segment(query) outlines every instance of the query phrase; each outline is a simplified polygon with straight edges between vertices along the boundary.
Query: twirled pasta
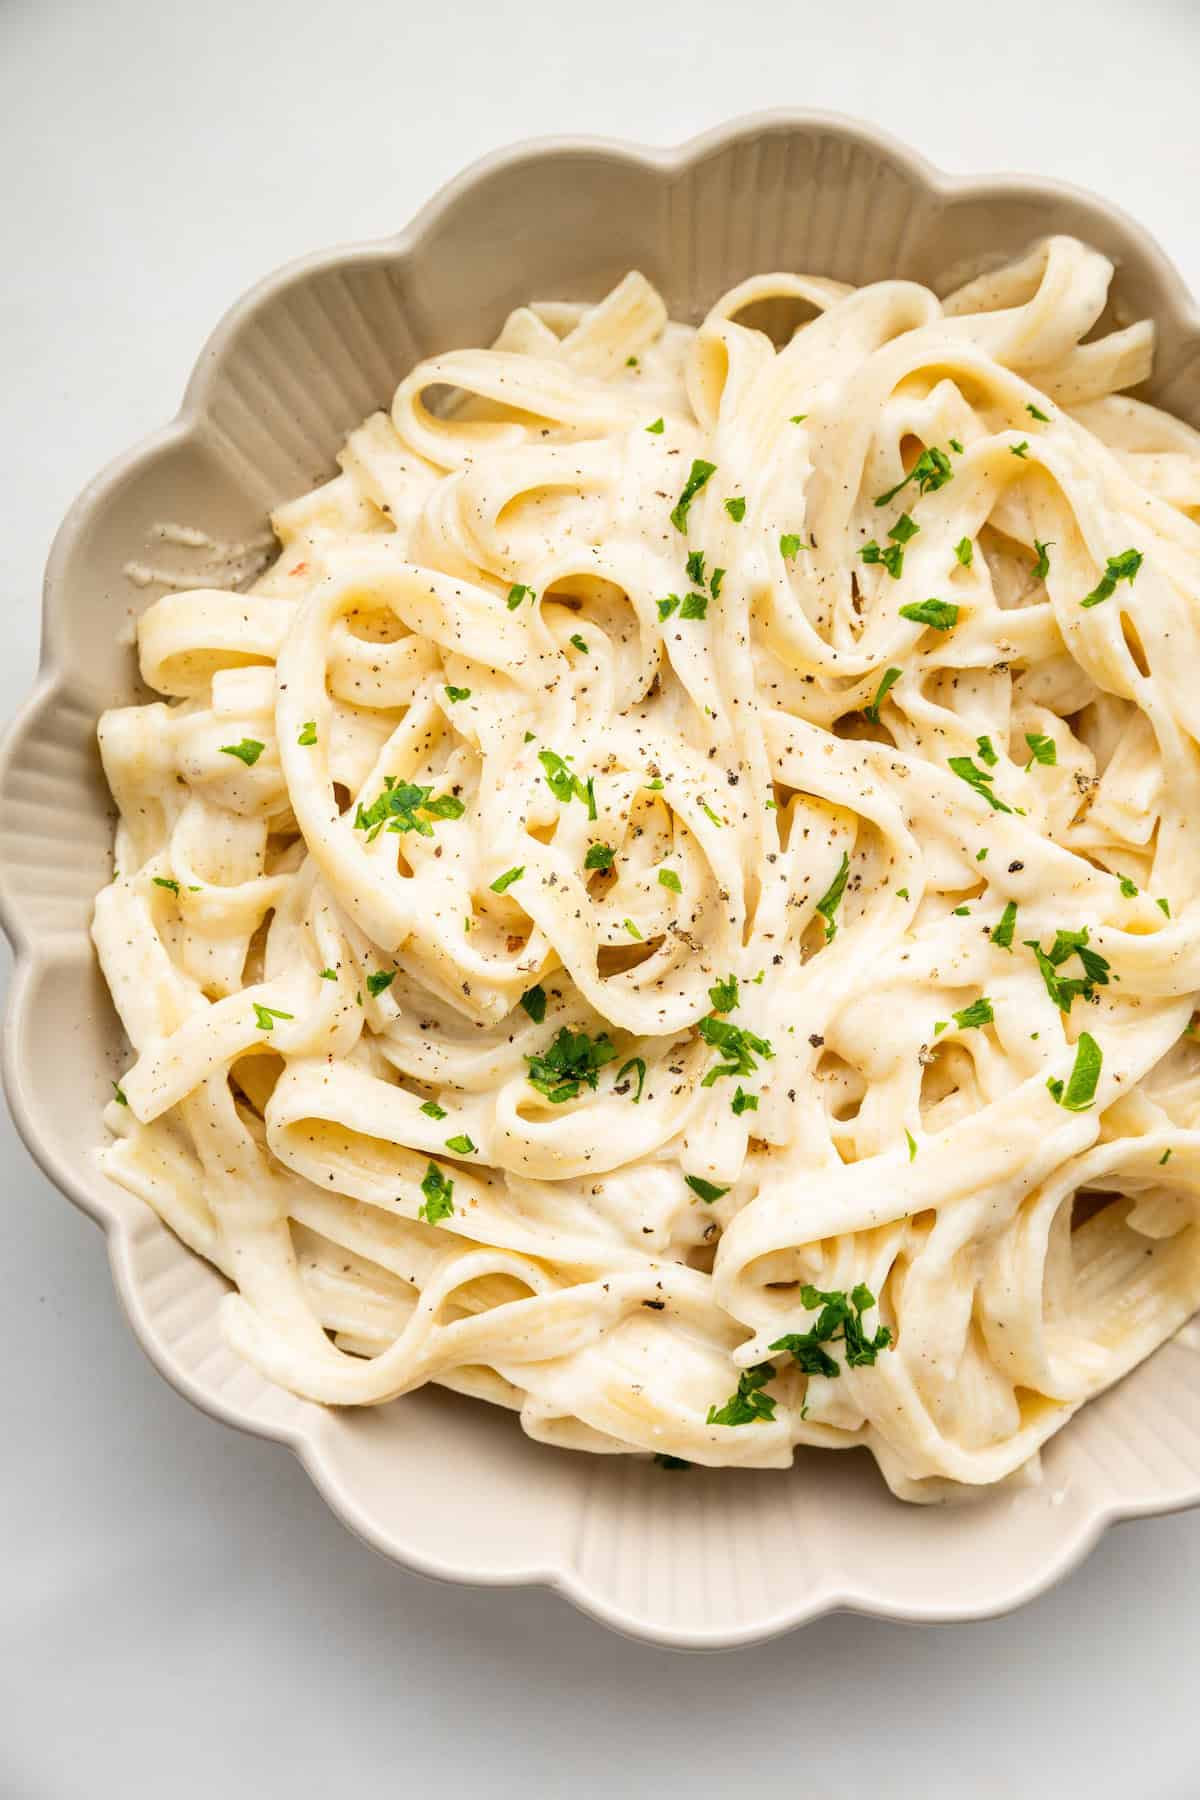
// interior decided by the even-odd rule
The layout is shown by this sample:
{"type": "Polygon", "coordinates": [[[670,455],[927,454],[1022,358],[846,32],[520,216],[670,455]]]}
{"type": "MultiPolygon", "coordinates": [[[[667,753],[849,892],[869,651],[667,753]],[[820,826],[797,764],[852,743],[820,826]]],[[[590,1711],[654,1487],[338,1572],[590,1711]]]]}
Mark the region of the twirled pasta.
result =
{"type": "Polygon", "coordinates": [[[944,299],[903,280],[860,289],[779,273],[741,284],[692,331],[633,273],[598,306],[534,305],[513,313],[494,347],[424,362],[347,442],[338,478],[274,516],[281,556],[251,591],[166,594],[139,621],[141,674],[167,701],[107,713],[99,740],[119,815],[115,878],[96,901],[94,941],[135,1055],[108,1112],[104,1167],[231,1279],[223,1324],[241,1355],[296,1392],[330,1403],[380,1403],[431,1379],[516,1409],[531,1436],[583,1450],[647,1451],[707,1464],[786,1467],[796,1444],[869,1447],[897,1495],[936,1499],[1034,1468],[1039,1446],[1083,1402],[1152,1351],[1200,1305],[1200,1059],[1188,1032],[1200,977],[1199,863],[1188,825],[1200,811],[1200,434],[1119,392],[1150,371],[1151,326],[1099,334],[1112,267],[1082,244],[1060,237],[944,299]],[[774,341],[747,317],[787,321],[774,341]]]}

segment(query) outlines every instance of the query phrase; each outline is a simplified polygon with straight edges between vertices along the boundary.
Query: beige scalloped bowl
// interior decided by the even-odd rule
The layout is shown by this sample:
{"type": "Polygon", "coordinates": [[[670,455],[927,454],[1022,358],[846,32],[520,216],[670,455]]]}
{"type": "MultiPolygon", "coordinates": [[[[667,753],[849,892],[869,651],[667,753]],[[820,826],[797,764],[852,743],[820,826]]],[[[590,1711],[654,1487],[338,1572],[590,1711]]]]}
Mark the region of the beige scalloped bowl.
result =
{"type": "Polygon", "coordinates": [[[231,582],[240,567],[161,540],[162,521],[186,522],[225,546],[263,538],[268,510],[331,474],[343,434],[380,405],[417,359],[447,347],[489,342],[510,308],[531,296],[595,299],[632,266],[659,285],[674,316],[697,320],[719,292],[756,270],[799,269],[858,283],[900,274],[942,290],[1052,231],[1077,233],[1116,261],[1115,319],[1154,318],[1160,334],[1154,399],[1200,426],[1200,321],[1175,271],[1139,228],[1095,198],[1046,182],[1006,177],[951,180],[862,125],[822,115],[774,114],[741,121],[668,152],[590,141],[535,142],[494,156],[460,176],[397,238],[316,255],[269,278],[231,311],[202,352],[178,420],[98,477],[68,513],[48,563],[42,674],[0,757],[0,911],[16,952],[3,1070],[15,1122],[47,1176],[105,1229],[117,1288],[145,1352],[182,1393],[217,1418],[292,1446],[337,1515],[382,1553],[432,1576],[484,1583],[550,1583],[598,1618],[626,1632],[674,1646],[716,1647],[765,1638],[838,1606],[926,1622],[991,1615],[1032,1597],[1077,1563],[1110,1521],[1200,1502],[1200,1355],[1175,1342],[1079,1415],[1048,1449],[1042,1485],[994,1494],[964,1508],[916,1508],[892,1500],[865,1453],[799,1452],[792,1472],[663,1472],[643,1460],[553,1451],[525,1439],[511,1414],[430,1389],[368,1411],[322,1409],[270,1385],[225,1347],[215,1320],[224,1281],[171,1235],[147,1207],[103,1178],[92,1157],[123,1044],[87,939],[93,895],[109,876],[113,817],[94,744],[97,715],[138,693],[129,621],[161,588],[130,583],[130,564],[231,582]]]}

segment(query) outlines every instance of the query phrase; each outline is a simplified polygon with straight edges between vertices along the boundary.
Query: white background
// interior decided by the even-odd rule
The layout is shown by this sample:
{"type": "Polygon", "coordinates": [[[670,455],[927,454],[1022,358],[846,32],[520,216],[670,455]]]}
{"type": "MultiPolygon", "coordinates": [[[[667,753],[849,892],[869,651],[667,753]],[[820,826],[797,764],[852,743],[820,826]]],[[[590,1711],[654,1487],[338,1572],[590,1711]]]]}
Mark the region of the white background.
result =
{"type": "MultiPolygon", "coordinates": [[[[169,1391],[131,1343],[112,1296],[100,1236],[36,1174],[5,1118],[1,1125],[4,1321],[0,1472],[0,1800],[417,1796],[613,1795],[847,1792],[887,1800],[1025,1796],[1191,1800],[1200,1792],[1194,1617],[1200,1594],[1200,1514],[1121,1527],[1058,1591],[1002,1622],[924,1630],[841,1616],[759,1649],[692,1658],[618,1640],[547,1592],[473,1591],[433,1585],[381,1562],[337,1526],[286,1452],[217,1427],[169,1391]]],[[[1200,9],[1195,0],[942,0],[942,5],[856,0],[610,0],[575,8],[548,0],[266,0],[0,1],[0,393],[5,443],[0,575],[5,604],[0,717],[12,713],[35,670],[41,566],[56,522],[87,477],[174,412],[196,350],[222,311],[263,272],[311,248],[389,233],[462,164],[518,135],[580,131],[671,143],[741,111],[794,103],[859,113],[907,139],[943,168],[1041,171],[1095,188],[1144,221],[1200,289],[1200,219],[1196,190],[1200,9]]]]}

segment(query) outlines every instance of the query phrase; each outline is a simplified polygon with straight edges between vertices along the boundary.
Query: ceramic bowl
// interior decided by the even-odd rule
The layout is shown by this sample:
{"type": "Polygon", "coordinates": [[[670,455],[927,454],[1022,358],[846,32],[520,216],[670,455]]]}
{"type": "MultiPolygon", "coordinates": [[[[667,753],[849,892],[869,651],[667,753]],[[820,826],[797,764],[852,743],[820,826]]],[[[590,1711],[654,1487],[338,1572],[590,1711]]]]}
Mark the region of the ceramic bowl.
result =
{"type": "Polygon", "coordinates": [[[858,283],[898,274],[944,290],[1052,232],[1077,233],[1115,260],[1112,319],[1154,318],[1160,339],[1151,398],[1200,426],[1200,319],[1171,264],[1138,227],[1098,199],[1049,181],[1003,176],[950,179],[861,123],[791,112],[740,120],[671,151],[571,139],[531,143],[490,156],[454,181],[397,237],[317,254],[270,277],[233,308],[202,351],[177,420],[104,472],[77,500],[58,534],[47,569],[42,673],[0,757],[0,911],[17,953],[5,1043],[5,1082],[18,1129],[48,1177],[105,1229],[115,1282],[135,1333],[160,1372],[207,1413],[293,1447],[335,1512],[378,1551],[428,1575],[482,1583],[548,1582],[613,1627],[659,1642],[698,1649],[763,1639],[839,1606],[914,1621],[996,1614],[1037,1594],[1078,1561],[1111,1521],[1200,1501],[1200,1354],[1176,1341],[1080,1414],[1049,1446],[1041,1485],[991,1494],[964,1508],[912,1508],[891,1498],[866,1453],[798,1453],[792,1472],[665,1472],[645,1461],[553,1451],[525,1439],[511,1414],[431,1389],[375,1410],[325,1410],[270,1385],[225,1347],[215,1321],[224,1281],[171,1235],[147,1207],[102,1177],[93,1158],[123,1043],[87,938],[92,899],[110,871],[113,815],[94,744],[97,714],[139,694],[130,622],[163,589],[156,575],[221,585],[246,576],[272,507],[330,476],[343,434],[390,395],[415,360],[447,347],[488,343],[511,307],[532,297],[595,299],[632,266],[662,289],[673,316],[697,320],[720,292],[754,271],[795,268],[858,283]],[[189,546],[162,534],[164,521],[199,527],[209,541],[189,546]]]}

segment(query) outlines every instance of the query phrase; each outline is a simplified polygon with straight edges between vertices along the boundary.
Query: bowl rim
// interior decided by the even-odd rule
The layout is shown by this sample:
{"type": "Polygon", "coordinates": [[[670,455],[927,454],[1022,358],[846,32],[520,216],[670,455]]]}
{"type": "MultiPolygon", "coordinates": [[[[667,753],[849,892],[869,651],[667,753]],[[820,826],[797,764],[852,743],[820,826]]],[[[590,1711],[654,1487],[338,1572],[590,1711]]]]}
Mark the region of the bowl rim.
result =
{"type": "MultiPolygon", "coordinates": [[[[590,1584],[572,1563],[551,1558],[498,1568],[441,1556],[390,1536],[347,1491],[319,1433],[305,1422],[266,1417],[201,1388],[153,1330],[133,1269],[132,1232],[101,1180],[83,1182],[35,1120],[18,1055],[29,987],[62,948],[63,933],[33,931],[0,864],[0,923],[14,950],[12,975],[5,1008],[0,1073],[13,1122],[33,1160],[53,1185],[104,1230],[115,1289],[135,1338],[158,1373],[201,1412],[246,1433],[281,1443],[295,1453],[332,1513],[367,1546],[389,1560],[431,1579],[489,1587],[541,1585],[559,1592],[586,1614],[627,1637],[678,1649],[719,1649],[763,1641],[837,1610],[911,1623],[934,1624],[998,1617],[1033,1600],[1079,1566],[1112,1524],[1136,1517],[1164,1515],[1200,1504],[1200,1470],[1185,1492],[1094,1504],[1076,1532],[997,1600],[898,1601],[851,1580],[819,1586],[812,1596],[738,1625],[672,1627],[646,1622],[590,1584]]],[[[1151,271],[1184,333],[1200,341],[1200,309],[1174,263],[1151,233],[1127,212],[1081,185],[1026,173],[956,174],[941,170],[893,135],[850,115],[819,109],[781,107],[741,114],[674,145],[654,146],[602,135],[557,134],[522,138],[480,157],[442,184],[401,229],[381,237],[336,244],[289,260],[260,279],[228,307],[201,346],[175,417],[111,460],[75,497],[52,540],[43,581],[42,633],[37,673],[30,694],[9,722],[0,745],[0,797],[5,793],[35,725],[64,692],[58,654],[70,619],[64,571],[87,524],[130,475],[204,428],[209,399],[237,334],[264,304],[298,281],[355,263],[409,255],[459,199],[482,181],[550,158],[594,158],[673,175],[739,142],[809,132],[861,146],[895,167],[916,191],[940,200],[990,196],[1081,204],[1112,221],[1151,271]]]]}

